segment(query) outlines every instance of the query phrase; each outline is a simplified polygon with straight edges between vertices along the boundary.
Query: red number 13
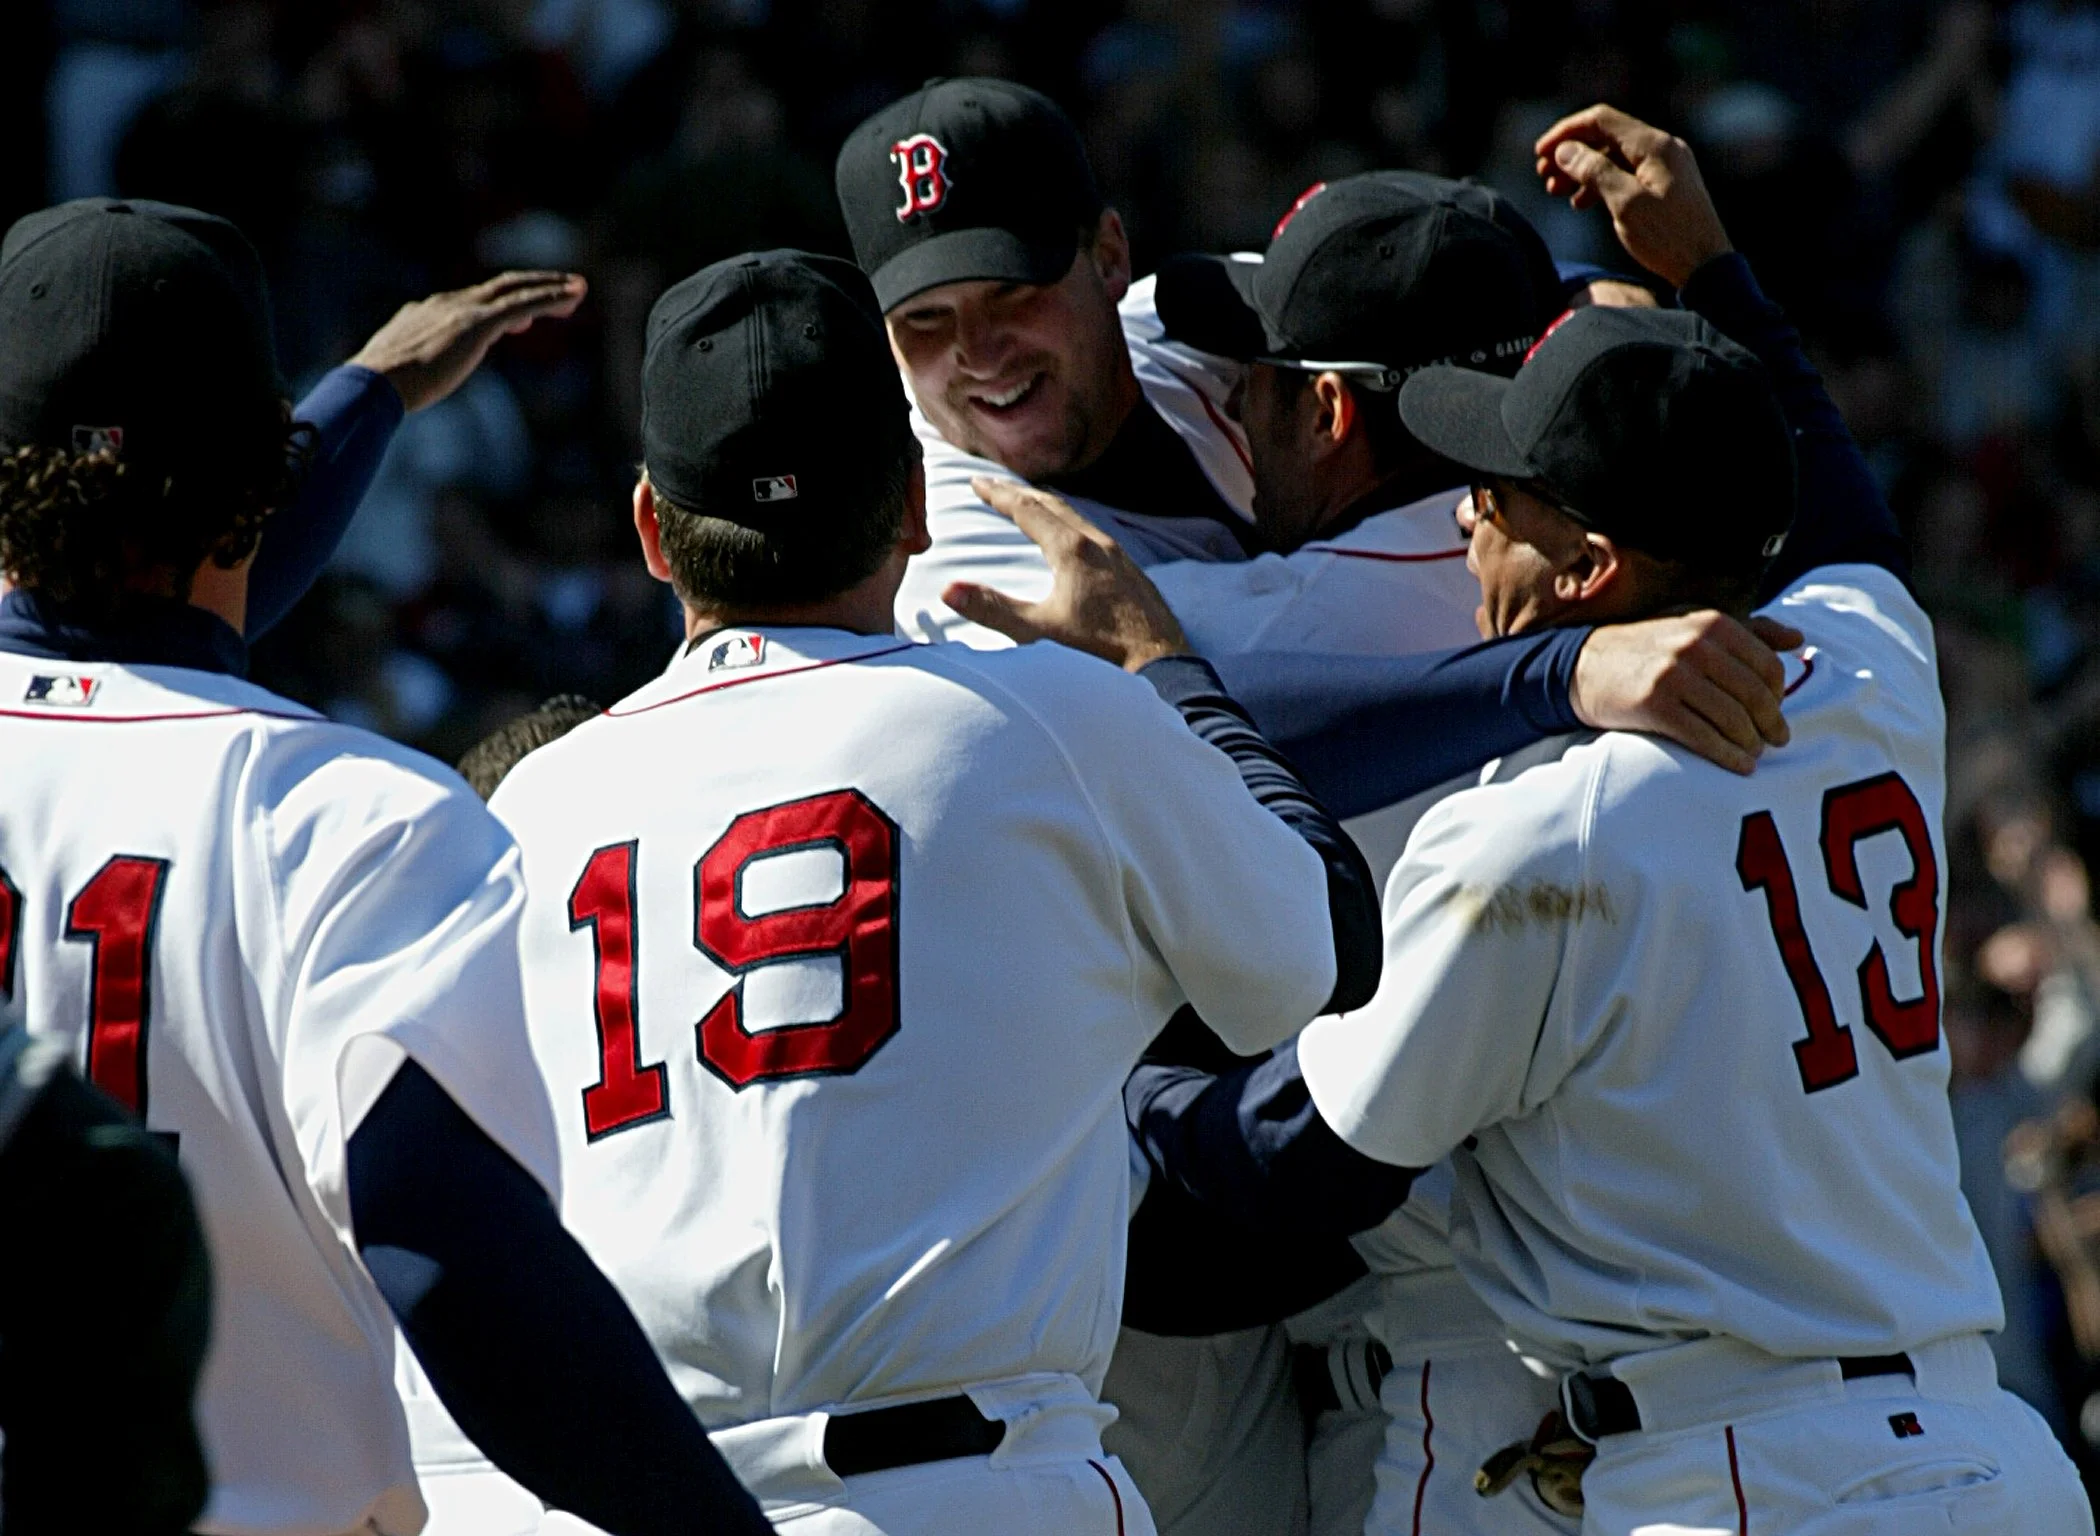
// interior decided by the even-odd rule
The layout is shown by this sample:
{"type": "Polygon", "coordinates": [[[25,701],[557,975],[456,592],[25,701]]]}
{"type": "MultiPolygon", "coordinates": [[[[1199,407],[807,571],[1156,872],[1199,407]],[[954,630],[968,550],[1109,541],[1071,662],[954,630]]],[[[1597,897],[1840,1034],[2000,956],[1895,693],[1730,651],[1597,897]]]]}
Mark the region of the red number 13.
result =
{"type": "MultiPolygon", "coordinates": [[[[1939,1046],[1939,989],[1935,961],[1939,876],[1924,811],[1904,780],[1893,772],[1828,791],[1823,800],[1820,844],[1830,890],[1848,902],[1865,909],[1867,902],[1857,863],[1857,844],[1868,837],[1891,830],[1901,834],[1914,866],[1911,877],[1892,888],[1889,907],[1897,930],[1916,943],[1921,989],[1918,997],[1901,1001],[1893,995],[1886,956],[1877,938],[1858,968],[1859,996],[1868,1026],[1896,1060],[1931,1052],[1939,1046]]],[[[1798,890],[1771,813],[1761,810],[1743,818],[1735,865],[1745,891],[1764,891],[1768,919],[1809,1031],[1793,1048],[1804,1091],[1812,1093],[1857,1076],[1857,1054],[1851,1031],[1838,1021],[1802,921],[1798,890]]]]}

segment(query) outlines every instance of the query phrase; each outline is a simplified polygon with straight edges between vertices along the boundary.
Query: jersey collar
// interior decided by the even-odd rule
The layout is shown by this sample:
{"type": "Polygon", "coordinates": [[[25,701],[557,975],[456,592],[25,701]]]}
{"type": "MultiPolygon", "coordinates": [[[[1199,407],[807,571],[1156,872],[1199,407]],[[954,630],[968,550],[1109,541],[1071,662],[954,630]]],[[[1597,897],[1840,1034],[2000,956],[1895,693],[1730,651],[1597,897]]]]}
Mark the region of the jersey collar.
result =
{"type": "Polygon", "coordinates": [[[0,651],[46,659],[171,666],[244,678],[248,663],[248,648],[242,636],[220,618],[179,599],[143,595],[129,600],[119,615],[90,622],[33,592],[13,588],[0,598],[0,651]]]}

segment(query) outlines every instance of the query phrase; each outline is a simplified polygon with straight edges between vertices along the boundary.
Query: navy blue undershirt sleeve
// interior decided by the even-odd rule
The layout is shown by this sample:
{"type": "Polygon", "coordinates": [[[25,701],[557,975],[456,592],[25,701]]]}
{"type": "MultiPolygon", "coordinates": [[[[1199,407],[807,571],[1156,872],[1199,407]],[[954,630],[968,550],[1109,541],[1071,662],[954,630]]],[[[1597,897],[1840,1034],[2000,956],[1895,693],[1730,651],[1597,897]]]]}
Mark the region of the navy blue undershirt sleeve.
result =
{"type": "Polygon", "coordinates": [[[1592,627],[1574,626],[1488,641],[1464,649],[1393,658],[1290,652],[1252,652],[1212,660],[1229,694],[1240,702],[1266,738],[1290,759],[1306,787],[1337,816],[1346,818],[1386,807],[1547,737],[1584,728],[1569,700],[1575,665],[1592,627]]]}
{"type": "Polygon", "coordinates": [[[245,635],[251,641],[277,624],[310,588],[333,555],[372,482],[406,410],[399,394],[383,376],[361,366],[345,365],[329,371],[294,409],[294,419],[314,426],[313,454],[295,502],[271,515],[250,575],[245,635]]]}
{"type": "Polygon", "coordinates": [[[1403,1202],[1418,1171],[1383,1164],[1348,1147],[1320,1118],[1298,1069],[1294,1043],[1268,1057],[1217,1075],[1186,1067],[1146,1064],[1134,1071],[1125,1088],[1126,1114],[1155,1175],[1131,1226],[1124,1320],[1154,1334],[1200,1336],[1280,1321],[1331,1296],[1366,1271],[1346,1236],[1377,1225],[1403,1202]]]}
{"type": "Polygon", "coordinates": [[[1759,358],[1775,384],[1783,411],[1794,433],[1800,500],[1794,529],[1760,586],[1759,602],[1768,602],[1817,566],[1848,563],[1877,564],[1910,584],[1910,561],[1892,511],[1785,312],[1763,293],[1746,259],[1733,252],[1711,259],[1690,276],[1681,294],[1681,302],[1759,358]]]}
{"type": "Polygon", "coordinates": [[[540,1185],[488,1138],[420,1066],[404,1064],[349,1141],[347,1175],[359,1251],[445,1406],[494,1464],[551,1506],[573,1512],[616,1536],[769,1536],[771,1527],[710,1443],[701,1423],[674,1391],[655,1353],[617,1292],[563,1227],[540,1185]]]}
{"type": "Polygon", "coordinates": [[[1136,1068],[1125,1088],[1126,1116],[1156,1176],[1257,1230],[1289,1237],[1347,1236],[1377,1225],[1403,1202],[1419,1170],[1386,1164],[1349,1147],[1323,1121],[1303,1079],[1293,1040],[1261,1060],[1215,1076],[1188,1068],[1149,1064],[1136,1068]]]}
{"type": "Polygon", "coordinates": [[[1344,1012],[1364,1005],[1377,991],[1383,957],[1379,888],[1363,856],[1326,807],[1307,790],[1290,764],[1265,740],[1245,711],[1226,691],[1213,667],[1196,656],[1175,656],[1149,663],[1140,673],[1199,736],[1231,758],[1252,795],[1312,847],[1325,865],[1336,960],[1336,982],[1323,1012],[1344,1012]]]}

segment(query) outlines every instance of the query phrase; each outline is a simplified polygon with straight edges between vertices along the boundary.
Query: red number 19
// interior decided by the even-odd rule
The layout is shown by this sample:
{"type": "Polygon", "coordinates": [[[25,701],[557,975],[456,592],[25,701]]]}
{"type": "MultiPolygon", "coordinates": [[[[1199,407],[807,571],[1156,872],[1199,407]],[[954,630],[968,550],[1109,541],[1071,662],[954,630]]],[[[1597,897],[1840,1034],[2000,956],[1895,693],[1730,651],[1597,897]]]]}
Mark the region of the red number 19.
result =
{"type": "MultiPolygon", "coordinates": [[[[897,828],[858,791],[841,790],[746,813],[736,818],[695,867],[694,945],[736,979],[695,1028],[701,1064],[735,1090],[758,1082],[805,1076],[851,1074],[867,1062],[898,1031],[897,828]],[[829,1020],[751,1030],[744,1021],[744,980],[752,971],[771,962],[835,956],[844,976],[842,1011],[829,1020]],[[760,858],[808,849],[833,849],[843,865],[843,889],[830,900],[748,916],[739,899],[746,871],[760,858]]],[[[587,1133],[591,1140],[669,1115],[665,1065],[640,1063],[635,868],[639,845],[632,841],[596,849],[570,897],[570,928],[591,927],[595,946],[595,1004],[600,1052],[600,1079],[583,1094],[587,1133]]]]}

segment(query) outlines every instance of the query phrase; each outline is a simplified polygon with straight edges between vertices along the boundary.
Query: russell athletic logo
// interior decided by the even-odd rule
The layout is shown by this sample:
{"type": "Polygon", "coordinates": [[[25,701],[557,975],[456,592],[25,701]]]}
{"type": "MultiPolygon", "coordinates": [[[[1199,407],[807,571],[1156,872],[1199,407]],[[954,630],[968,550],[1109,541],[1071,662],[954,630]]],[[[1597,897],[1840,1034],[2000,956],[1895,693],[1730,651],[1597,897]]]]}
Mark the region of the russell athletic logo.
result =
{"type": "Polygon", "coordinates": [[[25,703],[57,708],[92,706],[99,688],[99,679],[89,676],[58,674],[31,676],[24,697],[25,703]]]}
{"type": "Polygon", "coordinates": [[[947,172],[948,151],[930,134],[919,133],[898,141],[891,146],[889,156],[897,164],[900,183],[904,192],[904,202],[895,215],[900,222],[907,222],[914,216],[934,213],[944,205],[951,185],[947,172]]]}

